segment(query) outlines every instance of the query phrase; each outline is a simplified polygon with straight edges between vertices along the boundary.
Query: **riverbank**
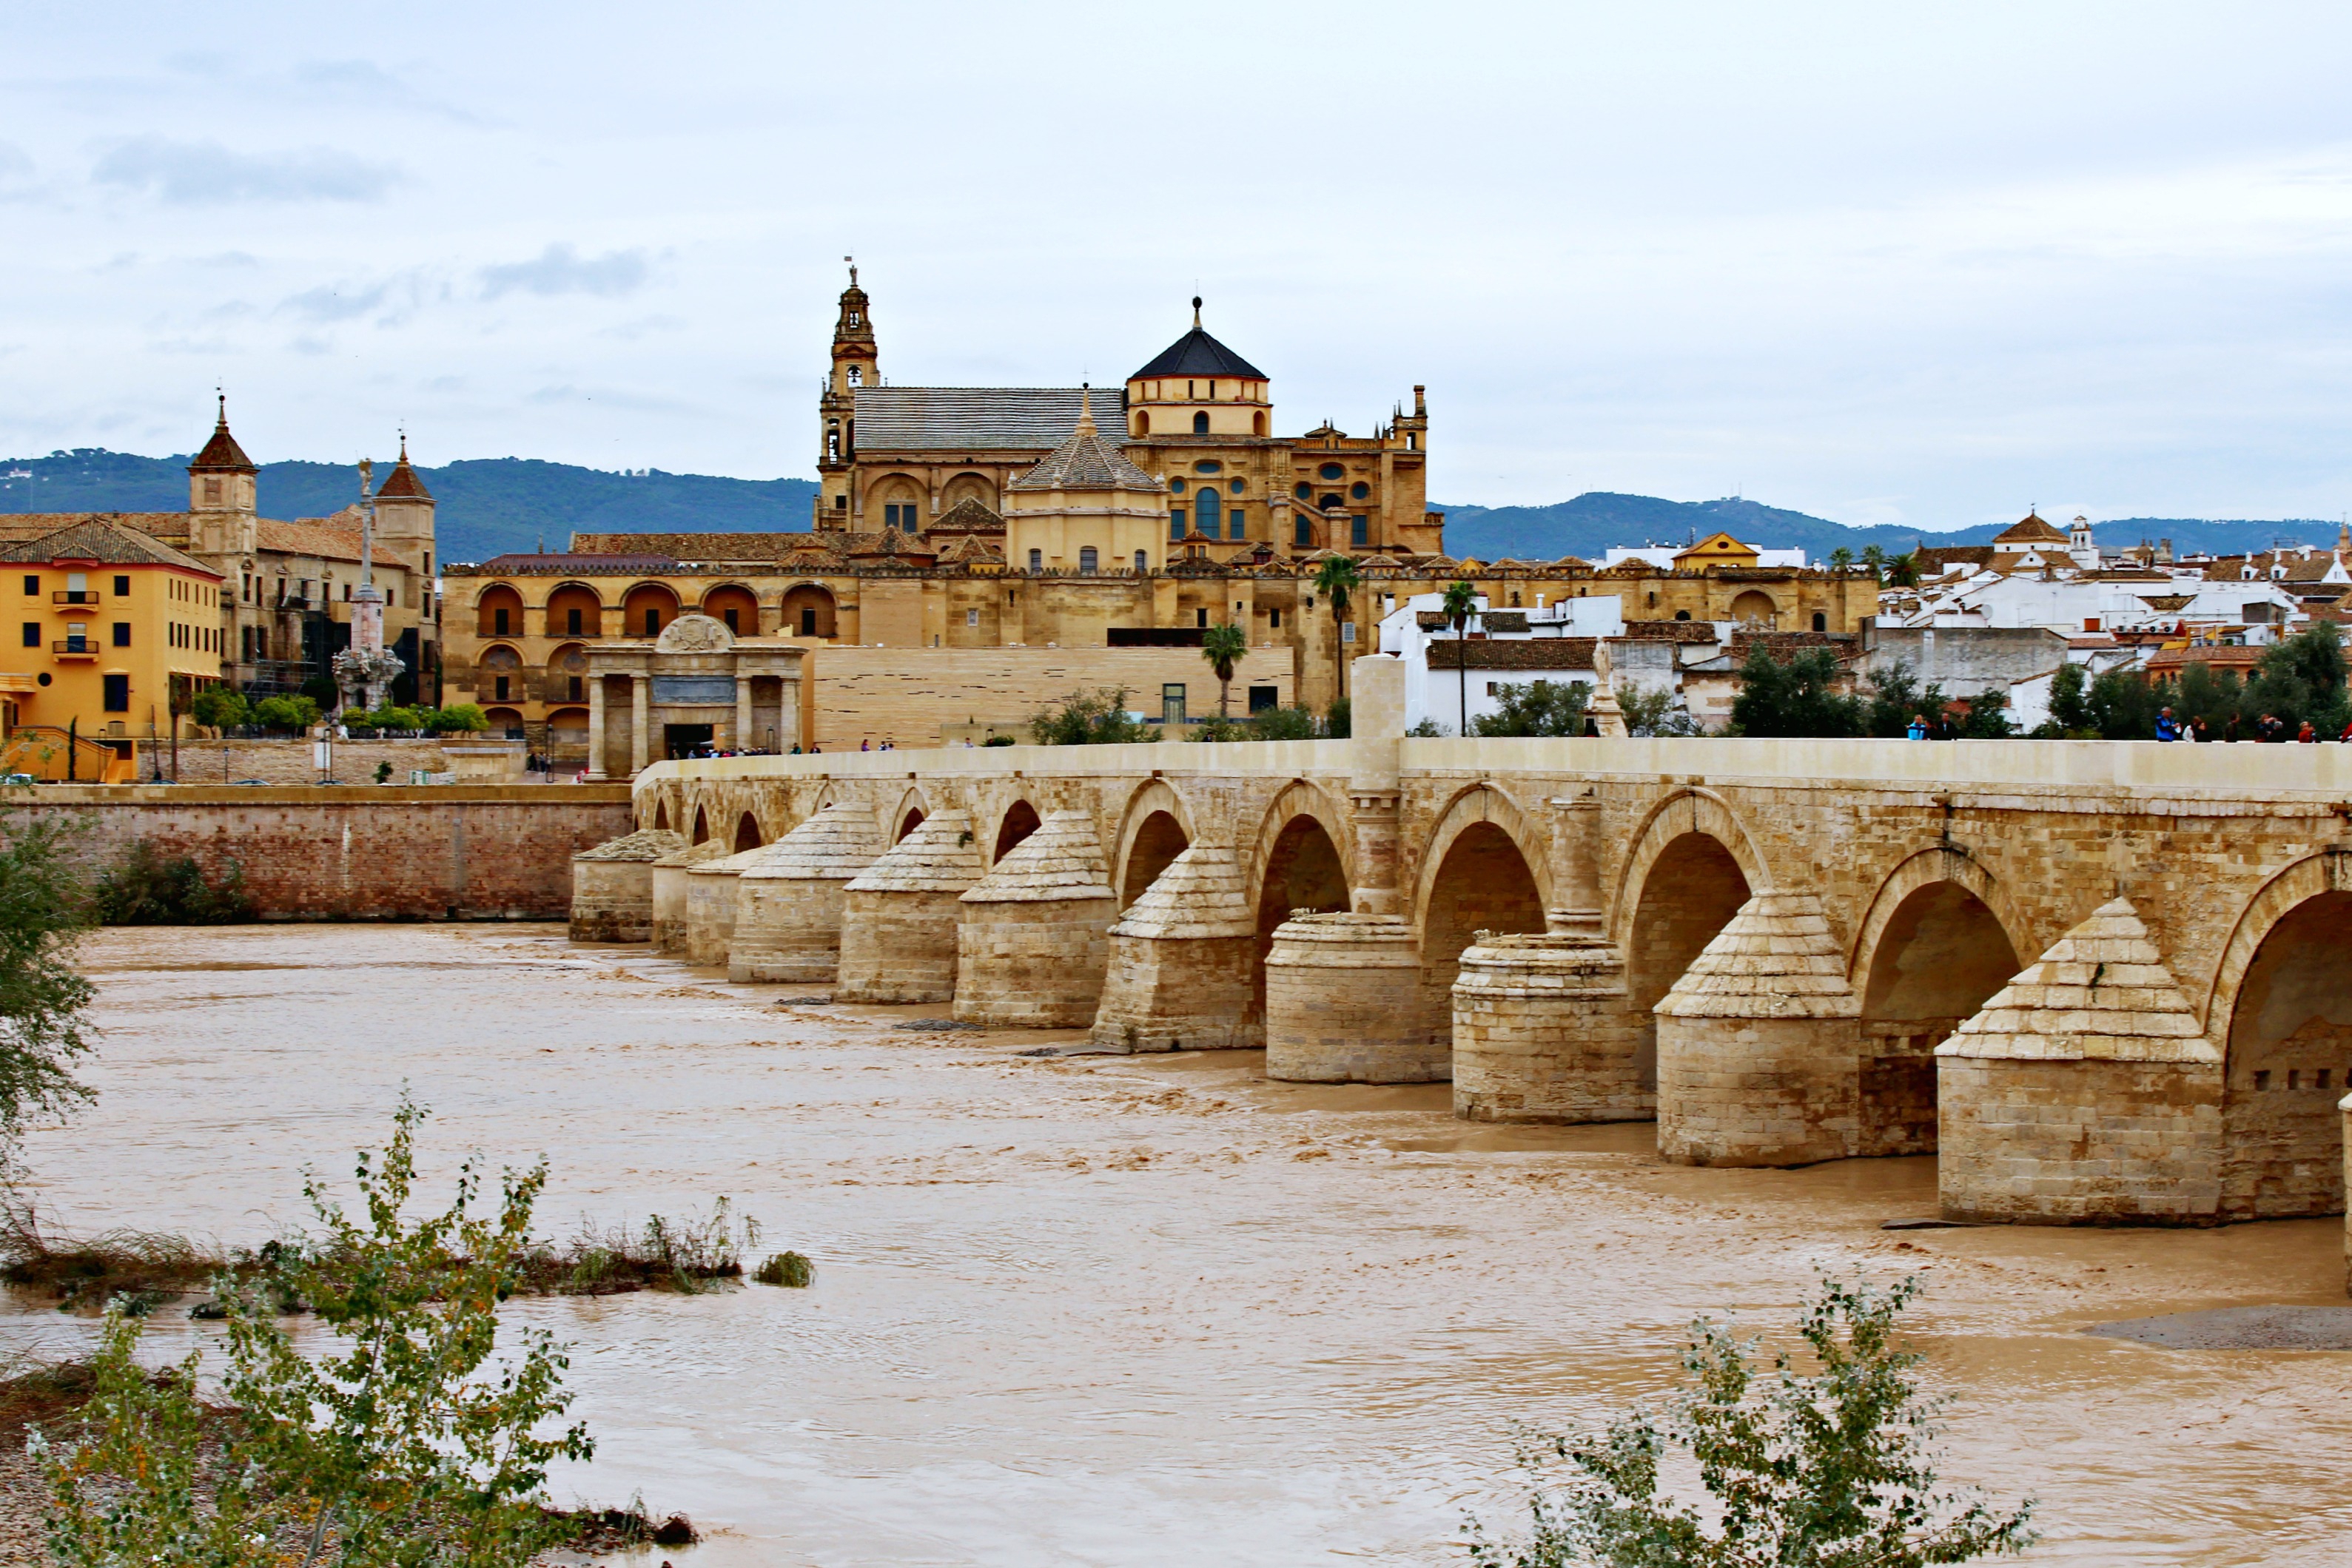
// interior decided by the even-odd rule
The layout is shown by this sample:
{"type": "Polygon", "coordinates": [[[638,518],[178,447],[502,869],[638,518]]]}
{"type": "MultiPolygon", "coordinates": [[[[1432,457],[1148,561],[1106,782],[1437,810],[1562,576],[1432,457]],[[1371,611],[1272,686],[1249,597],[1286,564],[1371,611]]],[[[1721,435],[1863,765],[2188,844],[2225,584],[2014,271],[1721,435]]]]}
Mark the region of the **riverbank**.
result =
{"type": "MultiPolygon", "coordinates": [[[[898,1026],[946,1009],[784,1005],[811,988],[735,987],[638,948],[569,946],[559,926],[449,926],[113,930],[84,950],[102,993],[97,1106],[28,1148],[43,1213],[79,1231],[124,1224],[250,1243],[300,1218],[300,1168],[344,1176],[357,1146],[378,1144],[403,1082],[433,1108],[425,1192],[437,1196],[467,1147],[517,1164],[549,1154],[548,1229],[699,1209],[722,1194],[818,1265],[814,1289],[520,1302],[517,1312],[577,1343],[571,1382],[601,1443],[594,1465],[559,1477],[558,1501],[647,1500],[712,1531],[678,1565],[709,1564],[1458,1563],[1461,1510],[1514,1523],[1509,1424],[1593,1422],[1667,1385],[1685,1324],[1703,1312],[1777,1332],[1821,1270],[1929,1275],[1918,1336],[1955,1398],[1948,1478],[2042,1498],[2041,1563],[2340,1564],[2352,1511],[2327,1479],[2352,1459],[2352,1354],[2186,1351],[2085,1335],[2092,1323],[2221,1306],[2342,1303],[2339,1223],[2300,1220],[2208,1231],[1881,1230],[1881,1222],[1935,1212],[1933,1160],[1852,1161],[1796,1171],[1703,1171],[1658,1164],[1648,1125],[1528,1130],[1453,1122],[1445,1089],[1270,1085],[1257,1052],[1051,1060],[1017,1054],[1075,1035],[911,1031],[898,1026]]],[[[0,1321],[0,1343],[59,1353],[87,1340],[89,1322],[19,1305],[0,1321]]],[[[206,1331],[166,1310],[158,1348],[206,1331]]]]}

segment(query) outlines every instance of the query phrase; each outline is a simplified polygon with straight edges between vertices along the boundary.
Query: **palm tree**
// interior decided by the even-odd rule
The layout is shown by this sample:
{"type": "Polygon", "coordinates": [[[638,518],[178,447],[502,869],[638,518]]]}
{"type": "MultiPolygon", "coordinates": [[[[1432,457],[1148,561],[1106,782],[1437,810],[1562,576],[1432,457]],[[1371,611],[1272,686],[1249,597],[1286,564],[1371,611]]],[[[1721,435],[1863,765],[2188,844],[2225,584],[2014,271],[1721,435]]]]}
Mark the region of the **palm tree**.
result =
{"type": "Polygon", "coordinates": [[[1861,553],[1862,563],[1871,570],[1874,578],[1883,578],[1883,570],[1886,559],[1884,549],[1875,543],[1865,547],[1861,553]]]}
{"type": "Polygon", "coordinates": [[[1236,625],[1229,622],[1210,627],[1202,633],[1202,653],[1220,682],[1219,716],[1222,721],[1228,716],[1230,682],[1239,663],[1245,655],[1247,649],[1246,633],[1236,625]]]}
{"type": "Polygon", "coordinates": [[[1832,551],[1829,559],[1831,567],[1835,570],[1842,573],[1850,569],[1855,559],[1853,550],[1847,547],[1840,546],[1832,551]]]}
{"type": "Polygon", "coordinates": [[[1340,639],[1350,594],[1361,588],[1362,580],[1355,559],[1343,556],[1334,556],[1324,560],[1318,568],[1314,581],[1316,591],[1328,597],[1335,625],[1335,697],[1346,696],[1346,672],[1344,650],[1340,639]]]}
{"type": "MultiPolygon", "coordinates": [[[[1455,631],[1457,643],[1466,644],[1466,627],[1476,613],[1476,589],[1468,581],[1456,581],[1445,591],[1442,610],[1455,631]]],[[[1466,646],[1457,650],[1458,703],[1458,734],[1466,737],[1470,732],[1466,706],[1466,646]]]]}

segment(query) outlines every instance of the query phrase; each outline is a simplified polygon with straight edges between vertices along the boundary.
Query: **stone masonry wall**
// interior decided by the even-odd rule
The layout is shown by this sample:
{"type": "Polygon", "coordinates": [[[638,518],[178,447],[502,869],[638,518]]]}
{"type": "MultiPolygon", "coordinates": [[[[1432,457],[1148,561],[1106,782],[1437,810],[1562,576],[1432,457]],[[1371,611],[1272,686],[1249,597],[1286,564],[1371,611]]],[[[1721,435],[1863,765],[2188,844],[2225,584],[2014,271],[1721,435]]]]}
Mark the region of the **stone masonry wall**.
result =
{"type": "Polygon", "coordinates": [[[265,920],[563,919],[572,899],[572,855],[630,831],[629,803],[624,787],[449,786],[430,787],[45,787],[5,804],[88,824],[82,852],[92,866],[111,866],[142,839],[166,857],[188,856],[215,876],[235,861],[265,920]]]}

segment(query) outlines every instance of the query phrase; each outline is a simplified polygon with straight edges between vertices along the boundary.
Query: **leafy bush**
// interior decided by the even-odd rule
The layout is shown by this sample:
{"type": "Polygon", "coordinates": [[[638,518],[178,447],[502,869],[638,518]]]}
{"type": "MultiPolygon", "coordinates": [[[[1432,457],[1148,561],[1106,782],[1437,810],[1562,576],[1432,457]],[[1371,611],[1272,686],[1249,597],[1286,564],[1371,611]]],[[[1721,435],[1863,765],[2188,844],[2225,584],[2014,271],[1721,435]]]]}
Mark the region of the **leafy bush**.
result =
{"type": "Polygon", "coordinates": [[[1528,1537],[1497,1544],[1473,1521],[1472,1562],[1484,1568],[1916,1568],[2020,1552],[2036,1538],[2028,1526],[2032,1502],[2001,1514],[1972,1494],[1939,1489],[1930,1440],[1942,1400],[1922,1397],[1911,1373],[1924,1358],[1895,1344],[1895,1319],[1923,1288],[1915,1276],[1883,1292],[1827,1279],[1798,1321],[1812,1369],[1785,1353],[1773,1358],[1769,1378],[1759,1375],[1756,1347],[1702,1320],[1681,1358],[1688,1380],[1662,1411],[1634,1410],[1596,1434],[1528,1434],[1520,1445],[1520,1463],[1530,1478],[1528,1537]],[[1688,1457],[1713,1503],[1703,1511],[1660,1493],[1662,1459],[1670,1449],[1688,1457]],[[1547,1482],[1563,1462],[1569,1473],[1557,1486],[1547,1482]]]}
{"type": "Polygon", "coordinates": [[[813,1285],[814,1271],[813,1262],[804,1255],[796,1251],[787,1251],[771,1257],[761,1265],[752,1276],[756,1283],[792,1288],[804,1288],[813,1285]]]}
{"type": "Polygon", "coordinates": [[[998,735],[990,737],[981,744],[984,747],[1010,747],[1017,743],[1013,737],[998,735]]]}
{"type": "Polygon", "coordinates": [[[1352,715],[1351,699],[1342,696],[1335,700],[1327,710],[1323,723],[1324,737],[1329,738],[1351,738],[1352,715]]]}
{"type": "Polygon", "coordinates": [[[1421,738],[1433,738],[1445,737],[1451,732],[1433,719],[1425,716],[1405,730],[1405,737],[1421,738]]]}
{"type": "Polygon", "coordinates": [[[254,706],[251,714],[252,721],[272,730],[297,732],[306,730],[319,722],[321,712],[320,705],[309,695],[278,695],[266,698],[254,706]]]}
{"type": "Polygon", "coordinates": [[[218,880],[207,879],[199,866],[187,855],[165,860],[151,842],[142,840],[133,844],[120,864],[100,875],[93,890],[93,906],[100,924],[110,925],[169,925],[238,924],[258,919],[257,908],[246,888],[240,864],[232,859],[218,880]]]}
{"type": "Polygon", "coordinates": [[[314,675],[305,680],[299,689],[299,694],[310,700],[316,711],[323,713],[337,708],[341,703],[341,691],[334,679],[322,675],[314,675]]]}
{"type": "Polygon", "coordinates": [[[1214,716],[1197,724],[1188,725],[1183,738],[1189,742],[1210,743],[1244,741],[1258,738],[1246,721],[1236,721],[1222,716],[1214,716]]]}
{"type": "Polygon", "coordinates": [[[92,1045],[86,1012],[95,991],[71,963],[72,946],[88,919],[89,894],[68,856],[68,830],[52,821],[0,821],[0,1162],[31,1117],[60,1115],[89,1097],[89,1092],[70,1076],[66,1064],[92,1045]]]}
{"type": "Polygon", "coordinates": [[[481,732],[489,728],[487,714],[476,704],[458,704],[421,714],[421,727],[436,734],[481,732]]]}
{"type": "Polygon", "coordinates": [[[357,1166],[365,1219],[352,1220],[313,1178],[305,1190],[327,1234],[320,1247],[280,1252],[267,1291],[225,1276],[215,1285],[226,1310],[228,1410],[209,1412],[196,1399],[200,1351],[163,1379],[141,1372],[138,1320],[111,1311],[96,1363],[97,1389],[76,1442],[34,1441],[51,1493],[50,1547],[58,1563],[76,1568],[137,1563],[204,1563],[221,1568],[328,1560],[353,1568],[435,1563],[519,1568],[570,1529],[539,1501],[550,1464],[593,1456],[584,1426],[540,1436],[571,1402],[561,1384],[569,1355],[541,1329],[499,1329],[499,1307],[513,1288],[546,1167],[505,1175],[497,1218],[471,1213],[482,1177],[472,1161],[461,1167],[454,1205],[413,1224],[404,1215],[415,1185],[414,1133],[426,1113],[404,1101],[380,1165],[364,1152],[357,1166]],[[325,1332],[313,1360],[278,1324],[277,1295],[308,1301],[325,1332]]]}
{"type": "Polygon", "coordinates": [[[1160,738],[1158,730],[1142,720],[1131,717],[1127,709],[1128,688],[1068,693],[1058,707],[1041,710],[1031,722],[1032,736],[1036,744],[1059,746],[1151,743],[1160,738]]]}
{"type": "Polygon", "coordinates": [[[2245,692],[2245,707],[2254,718],[2266,711],[2284,721],[2291,736],[2302,722],[2309,722],[2323,737],[2334,738],[2352,717],[2347,709],[2345,660],[2337,627],[2323,621],[2266,650],[2245,692]]]}
{"type": "Polygon", "coordinates": [[[1594,691],[1590,683],[1539,680],[1530,683],[1504,683],[1497,688],[1498,711],[1473,718],[1471,727],[1475,736],[1490,737],[1574,737],[1583,735],[1586,714],[1594,691]]]}
{"type": "Polygon", "coordinates": [[[1252,738],[1262,740],[1292,740],[1318,738],[1324,732],[1324,726],[1311,709],[1297,706],[1286,707],[1273,707],[1253,714],[1248,721],[1252,738]]]}
{"type": "Polygon", "coordinates": [[[234,688],[225,685],[212,685],[198,691],[191,701],[188,711],[197,724],[217,731],[250,722],[251,708],[244,695],[234,688]]]}

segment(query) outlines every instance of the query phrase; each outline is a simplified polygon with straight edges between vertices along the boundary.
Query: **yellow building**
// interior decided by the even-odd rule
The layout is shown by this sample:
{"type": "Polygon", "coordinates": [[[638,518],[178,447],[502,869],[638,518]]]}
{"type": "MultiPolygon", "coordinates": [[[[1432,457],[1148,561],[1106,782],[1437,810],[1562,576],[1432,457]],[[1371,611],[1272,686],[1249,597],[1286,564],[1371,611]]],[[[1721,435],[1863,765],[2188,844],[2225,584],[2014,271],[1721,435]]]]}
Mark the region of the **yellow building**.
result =
{"type": "Polygon", "coordinates": [[[1167,565],[1170,520],[1167,486],[1124,457],[1116,444],[1104,442],[1091,414],[1090,401],[1082,388],[1081,413],[1073,434],[1034,468],[1013,480],[1005,492],[1005,559],[1031,573],[1076,571],[1091,577],[1108,568],[1143,574],[1167,565]]]}
{"type": "MultiPolygon", "coordinates": [[[[196,688],[221,679],[223,578],[202,562],[137,528],[100,517],[89,517],[35,538],[0,545],[0,623],[12,633],[0,652],[0,732],[32,730],[78,734],[109,745],[128,760],[138,739],[168,738],[196,688]]],[[[189,720],[180,717],[182,734],[194,733],[189,720]]]]}

